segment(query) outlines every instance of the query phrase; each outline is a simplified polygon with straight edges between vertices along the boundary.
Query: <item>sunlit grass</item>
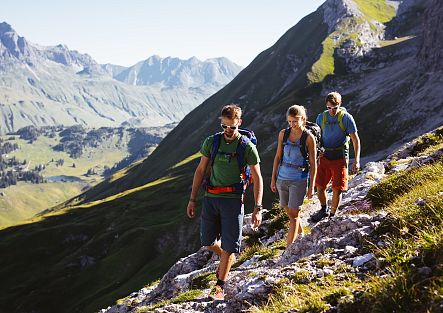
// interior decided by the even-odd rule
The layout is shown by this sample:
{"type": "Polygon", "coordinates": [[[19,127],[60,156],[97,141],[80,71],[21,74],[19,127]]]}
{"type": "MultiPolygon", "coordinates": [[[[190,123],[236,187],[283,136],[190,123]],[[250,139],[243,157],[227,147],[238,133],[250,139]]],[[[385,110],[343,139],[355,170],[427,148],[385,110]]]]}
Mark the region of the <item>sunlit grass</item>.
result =
{"type": "Polygon", "coordinates": [[[135,313],[153,312],[155,309],[163,307],[169,304],[177,303],[195,300],[202,296],[203,295],[203,291],[199,290],[189,290],[175,297],[175,298],[162,301],[150,306],[144,306],[136,308],[135,313]]]}
{"type": "Polygon", "coordinates": [[[141,159],[137,161],[132,163],[131,164],[131,165],[122,169],[111,175],[108,181],[110,183],[115,181],[125,176],[131,168],[138,165],[142,163],[145,159],[141,159]]]}
{"type": "Polygon", "coordinates": [[[15,225],[23,225],[28,224],[35,223],[49,217],[64,215],[71,210],[80,209],[90,208],[106,203],[111,202],[117,199],[122,198],[160,184],[166,183],[174,180],[178,177],[164,177],[157,180],[135,188],[130,189],[106,198],[82,204],[78,205],[69,206],[59,210],[55,210],[33,218],[16,223],[15,225]]]}
{"type": "Polygon", "coordinates": [[[311,71],[307,75],[310,82],[315,83],[320,82],[328,75],[334,74],[334,50],[336,46],[330,34],[322,43],[323,49],[322,53],[320,57],[313,65],[311,71]]]}
{"type": "Polygon", "coordinates": [[[383,47],[384,47],[397,44],[401,42],[409,40],[413,38],[415,38],[415,36],[405,36],[396,39],[390,40],[384,40],[380,41],[380,46],[383,47]]]}
{"type": "Polygon", "coordinates": [[[121,198],[136,192],[161,184],[175,180],[178,177],[174,177],[168,176],[170,177],[163,177],[161,178],[141,186],[135,188],[129,189],[111,196],[98,200],[83,204],[70,207],[70,209],[81,208],[88,208],[107,202],[113,201],[119,198],[121,198]]]}
{"type": "Polygon", "coordinates": [[[0,189],[2,193],[0,197],[0,207],[7,212],[0,211],[0,229],[6,227],[14,225],[23,221],[46,209],[59,204],[74,196],[78,195],[86,184],[75,182],[58,182],[38,184],[33,184],[22,182],[4,189],[0,189]]]}
{"type": "Polygon", "coordinates": [[[199,152],[196,153],[186,158],[180,162],[171,167],[173,168],[172,169],[179,167],[188,163],[192,161],[197,158],[201,157],[203,155],[199,152]]]}
{"type": "Polygon", "coordinates": [[[396,12],[395,8],[384,0],[353,0],[358,6],[360,10],[365,16],[367,18],[371,20],[375,20],[381,23],[387,23],[395,16],[396,12]]]}

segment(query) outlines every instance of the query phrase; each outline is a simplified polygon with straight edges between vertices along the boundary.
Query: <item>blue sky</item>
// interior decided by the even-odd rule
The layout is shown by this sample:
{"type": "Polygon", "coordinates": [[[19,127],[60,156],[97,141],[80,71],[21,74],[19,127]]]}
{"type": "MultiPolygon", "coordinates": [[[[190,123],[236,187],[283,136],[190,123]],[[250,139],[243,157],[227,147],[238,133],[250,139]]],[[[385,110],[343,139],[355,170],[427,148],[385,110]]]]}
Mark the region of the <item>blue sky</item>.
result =
{"type": "Polygon", "coordinates": [[[186,59],[193,55],[202,60],[214,57],[225,56],[242,66],[247,66],[256,55],[276,42],[288,29],[296,24],[301,18],[314,11],[325,0],[278,0],[274,1],[254,0],[225,0],[221,1],[199,0],[165,0],[159,1],[139,0],[1,0],[0,22],[6,21],[22,36],[34,43],[45,45],[65,44],[71,49],[90,54],[98,63],[109,63],[130,66],[155,54],[165,57],[170,56],[186,59]]]}

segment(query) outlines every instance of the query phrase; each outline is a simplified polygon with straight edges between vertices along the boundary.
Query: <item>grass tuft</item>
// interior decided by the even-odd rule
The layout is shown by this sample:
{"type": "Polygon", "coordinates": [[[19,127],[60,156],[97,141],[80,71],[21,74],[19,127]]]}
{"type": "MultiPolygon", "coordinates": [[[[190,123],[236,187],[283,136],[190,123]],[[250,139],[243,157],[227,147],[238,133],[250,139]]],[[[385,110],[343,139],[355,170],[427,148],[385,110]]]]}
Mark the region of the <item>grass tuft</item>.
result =
{"type": "Polygon", "coordinates": [[[411,155],[416,156],[425,154],[425,155],[429,154],[437,149],[441,149],[442,148],[443,140],[443,127],[439,127],[435,132],[427,134],[423,136],[417,141],[412,150],[411,155]],[[429,151],[430,149],[428,148],[432,148],[433,151],[429,151]]]}
{"type": "Polygon", "coordinates": [[[266,260],[271,259],[278,255],[280,250],[282,249],[282,245],[280,241],[270,247],[268,247],[260,245],[254,245],[245,249],[240,255],[240,256],[237,260],[231,267],[235,268],[239,266],[246,261],[250,259],[255,255],[261,255],[258,259],[258,261],[266,260]]]}
{"type": "Polygon", "coordinates": [[[136,309],[135,313],[139,313],[152,312],[156,309],[163,307],[167,305],[172,304],[184,302],[196,300],[202,296],[203,292],[202,290],[189,290],[179,295],[172,299],[162,301],[150,306],[142,306],[136,309]]]}
{"type": "Polygon", "coordinates": [[[200,289],[206,289],[211,287],[211,282],[215,282],[217,280],[216,275],[215,273],[209,272],[208,273],[204,273],[200,275],[196,276],[192,279],[191,288],[191,289],[195,290],[200,289]]]}
{"type": "Polygon", "coordinates": [[[368,19],[377,21],[381,23],[386,23],[390,21],[396,14],[395,8],[387,3],[385,0],[353,0],[358,6],[360,10],[368,19]]]}
{"type": "Polygon", "coordinates": [[[381,182],[370,189],[367,196],[372,202],[375,207],[382,208],[390,204],[398,197],[418,185],[423,185],[426,181],[437,179],[438,177],[443,175],[443,166],[441,162],[431,165],[394,174],[381,181],[381,182]]]}

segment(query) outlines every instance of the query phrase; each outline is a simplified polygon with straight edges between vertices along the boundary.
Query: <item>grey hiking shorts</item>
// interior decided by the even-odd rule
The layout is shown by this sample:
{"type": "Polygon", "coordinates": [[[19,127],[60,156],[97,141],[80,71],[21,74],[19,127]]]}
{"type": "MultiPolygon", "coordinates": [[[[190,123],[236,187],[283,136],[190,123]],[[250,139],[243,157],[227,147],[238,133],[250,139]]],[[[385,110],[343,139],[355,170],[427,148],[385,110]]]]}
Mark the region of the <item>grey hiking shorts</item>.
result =
{"type": "Polygon", "coordinates": [[[277,180],[276,185],[279,195],[280,200],[280,204],[282,207],[295,208],[299,208],[303,203],[307,190],[307,180],[277,180]]]}
{"type": "Polygon", "coordinates": [[[239,253],[241,244],[244,209],[241,199],[204,197],[203,202],[201,218],[200,237],[202,246],[211,246],[218,240],[221,238],[221,248],[225,251],[233,253],[239,253]]]}

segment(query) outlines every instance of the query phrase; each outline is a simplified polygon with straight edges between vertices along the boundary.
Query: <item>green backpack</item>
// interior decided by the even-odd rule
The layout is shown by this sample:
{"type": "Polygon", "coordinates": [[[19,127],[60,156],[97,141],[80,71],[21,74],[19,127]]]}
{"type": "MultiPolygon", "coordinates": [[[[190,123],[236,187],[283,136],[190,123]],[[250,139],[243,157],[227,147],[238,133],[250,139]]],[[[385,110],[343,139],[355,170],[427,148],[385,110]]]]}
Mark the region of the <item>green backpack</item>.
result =
{"type": "MultiPolygon", "coordinates": [[[[342,107],[340,107],[338,113],[338,125],[345,135],[345,141],[342,146],[334,148],[324,148],[326,151],[330,151],[343,150],[343,154],[346,159],[349,159],[349,146],[350,136],[347,132],[345,127],[343,123],[343,118],[346,112],[347,112],[346,108],[342,107]]],[[[325,110],[322,114],[322,120],[321,125],[322,133],[327,125],[330,124],[336,124],[334,123],[329,123],[327,117],[328,113],[329,114],[328,110],[325,110]]]]}

